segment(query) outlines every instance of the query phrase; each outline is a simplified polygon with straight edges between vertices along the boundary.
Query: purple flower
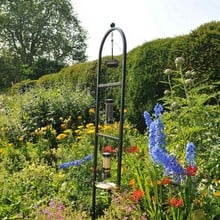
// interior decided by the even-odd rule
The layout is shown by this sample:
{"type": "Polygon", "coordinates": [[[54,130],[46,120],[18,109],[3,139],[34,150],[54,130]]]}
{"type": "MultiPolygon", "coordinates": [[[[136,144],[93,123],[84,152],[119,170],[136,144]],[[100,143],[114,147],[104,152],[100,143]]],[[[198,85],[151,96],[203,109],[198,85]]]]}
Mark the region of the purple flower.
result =
{"type": "Polygon", "coordinates": [[[166,143],[166,136],[164,130],[164,126],[160,118],[159,118],[154,121],[156,129],[156,134],[155,139],[156,145],[160,146],[161,147],[165,147],[166,143]]]}
{"type": "Polygon", "coordinates": [[[148,112],[144,112],[145,121],[149,131],[149,152],[152,160],[155,164],[159,164],[163,166],[166,175],[173,175],[175,180],[179,182],[180,180],[184,178],[185,172],[185,171],[181,165],[176,161],[175,157],[168,153],[166,149],[165,148],[167,143],[166,142],[166,136],[164,130],[164,126],[161,120],[161,117],[163,109],[162,105],[158,104],[156,104],[154,108],[156,119],[152,121],[148,112]]]}
{"type": "Polygon", "coordinates": [[[78,160],[76,160],[60,164],[59,167],[61,169],[65,169],[71,166],[79,166],[83,163],[92,159],[92,155],[88,155],[82,159],[78,160]]]}
{"type": "Polygon", "coordinates": [[[151,124],[149,130],[149,149],[153,148],[157,146],[158,147],[165,147],[166,143],[166,137],[164,131],[164,126],[160,118],[156,118],[151,124]]]}
{"type": "Polygon", "coordinates": [[[158,164],[162,165],[165,171],[165,175],[170,176],[168,175],[173,175],[174,177],[175,178],[179,176],[182,180],[182,176],[184,176],[185,172],[185,171],[181,165],[176,161],[175,157],[169,154],[164,148],[156,147],[152,149],[150,153],[153,160],[156,164],[158,164]]]}
{"type": "Polygon", "coordinates": [[[160,117],[163,111],[163,106],[162,105],[157,103],[154,108],[154,112],[156,117],[160,117]]]}
{"type": "Polygon", "coordinates": [[[63,210],[64,209],[64,205],[61,203],[59,204],[58,205],[57,209],[59,210],[63,210]]]}
{"type": "Polygon", "coordinates": [[[92,155],[87,155],[84,159],[84,161],[88,161],[92,159],[92,155]]]}
{"type": "Polygon", "coordinates": [[[191,142],[190,141],[187,145],[186,150],[186,161],[187,165],[195,166],[195,145],[191,142]]]}
{"type": "Polygon", "coordinates": [[[145,122],[148,128],[149,128],[152,121],[152,120],[149,113],[146,111],[144,113],[145,122]]]}
{"type": "Polygon", "coordinates": [[[53,208],[55,207],[55,201],[51,200],[49,204],[50,207],[53,208]]]}

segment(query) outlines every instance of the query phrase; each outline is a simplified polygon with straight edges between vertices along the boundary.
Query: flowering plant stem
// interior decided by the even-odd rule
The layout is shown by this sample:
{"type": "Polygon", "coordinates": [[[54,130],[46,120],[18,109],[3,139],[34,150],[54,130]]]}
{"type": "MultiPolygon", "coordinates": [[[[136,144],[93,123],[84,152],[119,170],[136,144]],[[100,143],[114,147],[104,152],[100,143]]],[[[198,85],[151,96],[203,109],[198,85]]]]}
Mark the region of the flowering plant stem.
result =
{"type": "Polygon", "coordinates": [[[185,212],[186,217],[190,214],[191,210],[191,206],[193,199],[193,195],[194,193],[192,189],[192,185],[193,181],[192,180],[192,176],[187,176],[187,178],[185,184],[185,191],[183,196],[184,200],[184,204],[186,213],[185,212]]]}

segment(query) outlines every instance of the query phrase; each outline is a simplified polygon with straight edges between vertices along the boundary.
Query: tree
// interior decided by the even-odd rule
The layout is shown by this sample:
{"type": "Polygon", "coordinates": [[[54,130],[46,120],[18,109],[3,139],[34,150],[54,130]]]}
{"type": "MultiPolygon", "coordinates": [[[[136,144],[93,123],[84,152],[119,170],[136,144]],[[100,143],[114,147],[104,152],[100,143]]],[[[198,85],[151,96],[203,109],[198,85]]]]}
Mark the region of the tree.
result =
{"type": "Polygon", "coordinates": [[[45,59],[68,63],[85,61],[86,59],[85,51],[87,46],[85,42],[88,33],[81,27],[80,22],[74,13],[73,8],[69,0],[18,0],[14,1],[8,0],[0,0],[0,44],[2,49],[7,50],[21,61],[21,63],[30,66],[40,58],[45,58],[45,59]]]}
{"type": "Polygon", "coordinates": [[[33,72],[33,76],[28,77],[32,79],[37,79],[46,74],[50,73],[54,73],[59,72],[60,69],[64,68],[65,65],[61,63],[49,60],[44,58],[39,58],[37,62],[34,63],[32,68],[33,72]]]}
{"type": "Polygon", "coordinates": [[[20,72],[21,70],[20,65],[21,67],[21,63],[14,57],[9,53],[6,51],[2,50],[1,52],[2,54],[0,57],[0,91],[4,90],[5,88],[9,87],[15,83],[24,79],[24,75],[20,72]]]}

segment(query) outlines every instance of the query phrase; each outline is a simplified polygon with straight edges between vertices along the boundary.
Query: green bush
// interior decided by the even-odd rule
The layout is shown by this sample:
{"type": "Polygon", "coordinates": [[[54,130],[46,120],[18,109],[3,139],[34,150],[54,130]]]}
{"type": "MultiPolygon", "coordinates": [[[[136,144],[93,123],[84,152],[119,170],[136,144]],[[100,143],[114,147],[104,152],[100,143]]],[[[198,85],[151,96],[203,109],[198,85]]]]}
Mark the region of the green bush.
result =
{"type": "Polygon", "coordinates": [[[93,99],[88,90],[80,90],[73,88],[69,85],[65,85],[52,88],[37,87],[30,89],[24,93],[11,96],[4,99],[4,108],[2,108],[0,125],[2,129],[1,133],[1,137],[18,146],[22,143],[20,139],[31,139],[34,141],[45,138],[49,140],[47,147],[51,148],[55,147],[57,143],[56,136],[63,132],[62,124],[66,124],[65,126],[69,128],[76,128],[79,124],[86,123],[95,118],[89,113],[89,109],[95,104],[93,99]]]}
{"type": "MultiPolygon", "coordinates": [[[[196,79],[202,79],[211,85],[213,84],[217,84],[216,90],[219,90],[219,72],[220,66],[218,59],[220,47],[219,43],[220,25],[218,20],[202,25],[187,35],[179,36],[173,38],[157,39],[146,43],[128,52],[127,57],[127,73],[126,96],[125,103],[128,109],[127,117],[130,122],[135,125],[135,124],[140,131],[144,131],[144,124],[141,115],[145,108],[152,109],[157,99],[161,98],[166,87],[160,82],[166,80],[163,71],[167,68],[174,68],[173,60],[177,57],[182,56],[185,58],[185,63],[189,70],[196,70],[197,72],[196,79]]],[[[20,86],[14,85],[11,90],[16,93],[16,88],[22,90],[32,84],[41,85],[47,88],[68,83],[71,83],[72,86],[76,88],[89,88],[92,96],[95,97],[96,81],[98,63],[97,61],[81,63],[62,69],[59,73],[53,74],[45,75],[35,82],[28,82],[27,86],[22,83],[20,86]]],[[[102,67],[103,82],[116,81],[120,78],[121,72],[121,63],[117,69],[110,69],[105,66],[105,61],[110,57],[104,57],[102,67]]],[[[120,91],[115,89],[114,93],[116,94],[117,104],[119,103],[120,91]]],[[[106,89],[102,92],[108,96],[112,94],[112,90],[106,89]]],[[[120,62],[121,56],[116,57],[120,62]]]]}
{"type": "MultiPolygon", "coordinates": [[[[45,88],[40,86],[30,89],[24,93],[5,97],[1,96],[0,133],[0,184],[5,187],[0,188],[0,218],[5,219],[21,218],[38,219],[47,219],[58,216],[68,219],[90,219],[93,175],[93,164],[92,160],[85,161],[81,164],[77,164],[85,157],[93,154],[94,146],[94,109],[88,109],[94,104],[93,99],[87,90],[77,90],[68,84],[64,86],[57,84],[52,87],[49,83],[45,88]],[[78,166],[72,166],[62,170],[60,165],[74,160],[78,166]]],[[[178,162],[185,167],[186,163],[184,159],[185,146],[188,141],[193,141],[196,146],[196,165],[199,171],[192,178],[188,178],[179,184],[172,181],[172,175],[166,176],[161,165],[152,163],[148,148],[148,131],[142,134],[132,127],[135,125],[126,122],[124,128],[123,154],[121,171],[122,175],[121,188],[111,194],[102,190],[97,190],[96,213],[99,219],[145,218],[156,219],[181,219],[207,219],[214,220],[219,218],[219,158],[219,102],[218,98],[219,92],[211,89],[209,84],[197,79],[194,71],[183,68],[176,64],[178,70],[163,71],[163,78],[161,91],[163,94],[163,88],[170,91],[163,98],[153,101],[164,103],[165,111],[161,117],[165,127],[167,146],[166,150],[176,157],[178,162]],[[177,199],[181,203],[173,205],[169,202],[173,199],[177,199]]],[[[111,150],[111,181],[115,181],[117,173],[117,141],[103,139],[99,143],[97,171],[97,181],[103,181],[102,172],[102,152],[105,147],[111,150]]],[[[119,122],[109,125],[103,124],[99,126],[100,132],[115,136],[119,129],[119,122]]],[[[134,118],[136,126],[144,120],[142,111],[138,120],[134,118]]],[[[111,76],[105,75],[105,80],[116,80],[111,76]]],[[[125,120],[129,112],[125,111],[125,120]]],[[[145,110],[152,111],[147,106],[145,110]]],[[[183,61],[183,57],[176,59],[183,61]]],[[[139,107],[140,112],[142,103],[139,107]]]]}

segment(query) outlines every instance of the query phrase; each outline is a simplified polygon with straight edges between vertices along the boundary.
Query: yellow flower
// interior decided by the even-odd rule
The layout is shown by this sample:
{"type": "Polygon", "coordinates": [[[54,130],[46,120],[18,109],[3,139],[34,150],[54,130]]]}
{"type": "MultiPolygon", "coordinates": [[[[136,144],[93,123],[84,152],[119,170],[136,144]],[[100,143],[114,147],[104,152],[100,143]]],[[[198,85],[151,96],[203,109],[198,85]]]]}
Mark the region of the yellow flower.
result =
{"type": "Polygon", "coordinates": [[[103,126],[102,125],[98,125],[99,130],[100,129],[103,129],[103,126]]]}
{"type": "Polygon", "coordinates": [[[95,113],[95,109],[94,108],[90,108],[89,111],[90,114],[94,114],[95,113]]]}
{"type": "Polygon", "coordinates": [[[50,130],[51,129],[53,129],[52,125],[50,124],[45,127],[50,130]]]}
{"type": "Polygon", "coordinates": [[[134,186],[135,184],[135,179],[134,178],[130,180],[129,183],[130,186],[134,186]]]}
{"type": "Polygon", "coordinates": [[[41,127],[40,129],[42,132],[47,130],[48,128],[46,125],[45,127],[41,127]]]}
{"type": "Polygon", "coordinates": [[[22,137],[19,137],[19,141],[23,141],[24,140],[24,136],[20,136],[22,137]]]}
{"type": "Polygon", "coordinates": [[[112,126],[110,125],[104,125],[103,129],[106,131],[111,131],[112,130],[112,126]]]}
{"type": "Polygon", "coordinates": [[[78,118],[76,119],[81,120],[82,118],[82,116],[80,115],[76,117],[78,118]]]}
{"type": "Polygon", "coordinates": [[[80,129],[83,129],[85,127],[81,125],[76,128],[80,129]]]}
{"type": "Polygon", "coordinates": [[[76,131],[75,129],[75,133],[78,135],[80,135],[82,132],[81,131],[77,129],[76,131]]]}
{"type": "Polygon", "coordinates": [[[40,128],[38,128],[33,132],[37,135],[39,135],[40,131],[40,128]]]}
{"type": "Polygon", "coordinates": [[[114,128],[118,128],[119,126],[119,122],[115,121],[117,122],[114,122],[114,128]]]}
{"type": "Polygon", "coordinates": [[[157,180],[157,185],[161,185],[162,183],[162,181],[161,180],[157,180]]]}
{"type": "Polygon", "coordinates": [[[129,125],[124,125],[124,129],[129,129],[129,125]]]}
{"type": "Polygon", "coordinates": [[[62,132],[66,134],[71,134],[72,132],[72,130],[71,129],[67,129],[62,132]]]}
{"type": "Polygon", "coordinates": [[[95,125],[93,123],[89,123],[85,126],[88,128],[93,127],[95,125]]]}
{"type": "Polygon", "coordinates": [[[88,134],[94,134],[95,132],[95,130],[93,129],[89,129],[85,132],[88,134]]]}
{"type": "Polygon", "coordinates": [[[216,181],[218,182],[216,183],[220,184],[220,179],[216,181]]]}
{"type": "Polygon", "coordinates": [[[67,134],[62,133],[60,134],[56,137],[57,140],[61,140],[67,137],[67,134]]]}
{"type": "Polygon", "coordinates": [[[220,197],[220,191],[216,191],[214,194],[216,195],[214,196],[220,197]]]}

